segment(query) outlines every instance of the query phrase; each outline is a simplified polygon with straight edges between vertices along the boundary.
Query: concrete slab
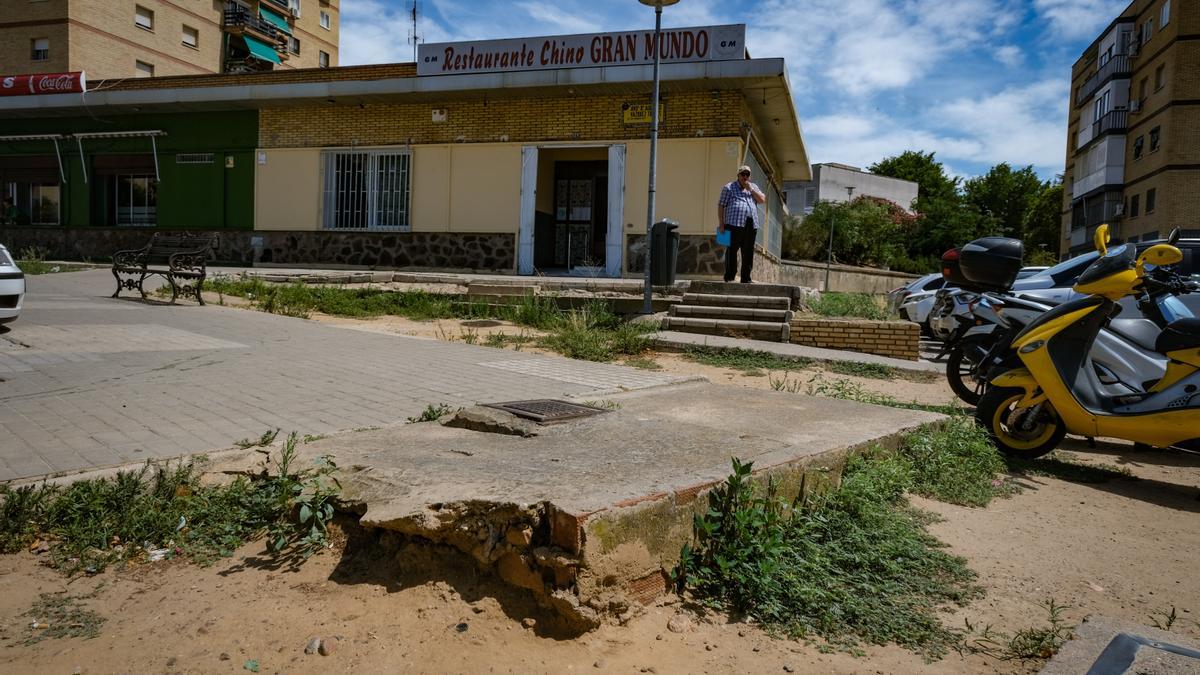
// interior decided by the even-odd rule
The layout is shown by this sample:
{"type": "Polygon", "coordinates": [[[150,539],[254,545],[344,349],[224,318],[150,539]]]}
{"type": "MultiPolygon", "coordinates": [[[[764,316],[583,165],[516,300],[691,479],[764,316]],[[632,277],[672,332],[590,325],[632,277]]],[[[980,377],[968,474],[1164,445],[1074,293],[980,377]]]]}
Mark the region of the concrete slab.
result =
{"type": "Polygon", "coordinates": [[[1128,673],[1151,675],[1200,675],[1200,643],[1183,635],[1136,624],[1129,621],[1100,616],[1086,618],[1075,630],[1075,639],[1066,643],[1052,660],[1040,671],[1042,675],[1074,675],[1080,673],[1101,673],[1113,675],[1128,673]]]}
{"type": "MultiPolygon", "coordinates": [[[[342,471],[343,496],[355,505],[363,525],[455,547],[474,556],[481,566],[494,568],[504,580],[529,589],[581,628],[593,627],[604,613],[621,613],[635,601],[645,602],[667,589],[667,572],[676,564],[681,546],[690,539],[693,515],[706,506],[705,495],[729,475],[732,457],[753,462],[759,477],[776,477],[786,497],[836,484],[848,453],[876,444],[894,445],[905,432],[942,419],[941,415],[790,394],[720,386],[704,382],[613,395],[598,404],[615,409],[587,418],[537,429],[531,437],[454,428],[436,423],[405,425],[335,436],[302,446],[302,458],[332,455],[342,471]]],[[[495,426],[497,416],[489,413],[487,425],[495,426]]],[[[528,434],[527,424],[512,433],[528,434]]],[[[224,470],[242,460],[232,458],[224,470]]]]}
{"type": "Polygon", "coordinates": [[[693,348],[726,349],[741,349],[767,352],[783,358],[823,361],[844,361],[884,365],[911,372],[944,373],[944,365],[925,361],[912,361],[863,353],[805,346],[787,343],[709,335],[703,335],[665,330],[650,336],[652,342],[657,348],[682,351],[693,348]]]}

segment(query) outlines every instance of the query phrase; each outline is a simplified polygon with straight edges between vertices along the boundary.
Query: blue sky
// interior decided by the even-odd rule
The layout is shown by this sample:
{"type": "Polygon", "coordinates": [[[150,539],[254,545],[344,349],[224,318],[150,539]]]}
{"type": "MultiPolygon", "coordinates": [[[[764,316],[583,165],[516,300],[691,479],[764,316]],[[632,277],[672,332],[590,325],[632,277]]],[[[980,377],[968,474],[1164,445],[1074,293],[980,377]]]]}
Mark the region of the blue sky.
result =
{"type": "MultiPolygon", "coordinates": [[[[1032,164],[1046,179],[1063,171],[1070,65],[1106,25],[1128,4],[1127,0],[684,0],[664,10],[664,27],[746,23],[748,49],[753,57],[785,57],[811,162],[841,162],[864,167],[881,158],[910,149],[933,151],[954,175],[976,176],[1002,160],[1017,166],[1032,164]]],[[[629,30],[653,25],[653,10],[634,0],[419,0],[419,32],[426,42],[629,30]]],[[[341,65],[412,61],[410,0],[342,0],[341,65]]]]}

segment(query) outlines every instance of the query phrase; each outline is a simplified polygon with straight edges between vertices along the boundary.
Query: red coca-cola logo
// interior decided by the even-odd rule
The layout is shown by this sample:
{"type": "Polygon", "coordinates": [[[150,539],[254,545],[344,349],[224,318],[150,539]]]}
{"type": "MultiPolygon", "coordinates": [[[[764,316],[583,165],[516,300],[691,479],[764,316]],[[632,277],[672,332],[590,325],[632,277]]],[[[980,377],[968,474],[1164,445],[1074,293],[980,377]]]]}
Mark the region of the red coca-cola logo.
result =
{"type": "Polygon", "coordinates": [[[31,84],[36,89],[36,93],[67,92],[71,92],[76,90],[76,76],[69,74],[60,74],[62,75],[44,76],[36,79],[36,85],[32,79],[31,84]]]}
{"type": "Polygon", "coordinates": [[[0,96],[40,95],[45,94],[80,93],[86,90],[85,74],[81,72],[4,76],[0,76],[0,96]]]}

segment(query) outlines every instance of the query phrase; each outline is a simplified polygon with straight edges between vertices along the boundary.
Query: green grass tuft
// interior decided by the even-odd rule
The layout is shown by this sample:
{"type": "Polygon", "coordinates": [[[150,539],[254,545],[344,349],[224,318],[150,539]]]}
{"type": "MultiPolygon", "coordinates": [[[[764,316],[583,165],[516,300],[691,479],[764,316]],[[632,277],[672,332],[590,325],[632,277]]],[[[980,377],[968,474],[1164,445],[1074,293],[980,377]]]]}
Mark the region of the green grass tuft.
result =
{"type": "Polygon", "coordinates": [[[694,347],[683,352],[683,358],[706,365],[744,371],[767,370],[795,370],[804,368],[814,363],[809,359],[787,359],[768,352],[738,348],[730,349],[719,349],[707,347],[694,347]]]}
{"type": "Polygon", "coordinates": [[[810,309],[816,314],[827,317],[836,317],[859,318],[875,320],[886,320],[890,318],[886,311],[883,297],[868,294],[853,293],[825,292],[821,294],[815,302],[810,303],[810,309]]]}

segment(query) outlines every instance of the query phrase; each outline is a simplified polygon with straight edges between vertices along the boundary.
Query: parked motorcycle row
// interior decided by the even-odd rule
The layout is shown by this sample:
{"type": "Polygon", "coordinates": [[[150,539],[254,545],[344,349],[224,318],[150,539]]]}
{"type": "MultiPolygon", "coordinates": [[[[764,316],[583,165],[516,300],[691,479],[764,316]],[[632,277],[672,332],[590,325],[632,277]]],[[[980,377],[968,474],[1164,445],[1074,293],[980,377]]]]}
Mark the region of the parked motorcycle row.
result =
{"type": "Polygon", "coordinates": [[[1004,453],[1030,459],[1051,452],[1066,434],[1123,439],[1150,446],[1200,451],[1200,318],[1200,268],[1200,239],[1180,240],[1178,228],[1166,240],[1108,247],[1108,227],[1100,226],[1095,237],[1096,251],[1018,279],[1024,251],[1019,239],[984,237],[944,255],[940,282],[927,277],[910,286],[903,296],[891,298],[903,316],[922,323],[922,329],[941,341],[948,382],[957,396],[977,409],[976,418],[1004,453]],[[925,302],[924,315],[915,307],[925,302]]]}

